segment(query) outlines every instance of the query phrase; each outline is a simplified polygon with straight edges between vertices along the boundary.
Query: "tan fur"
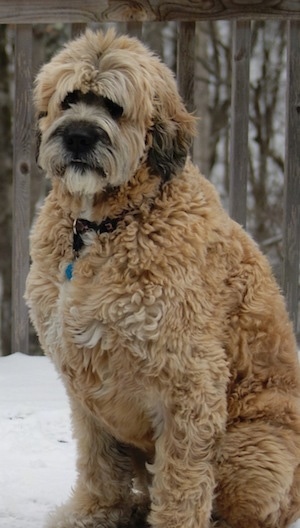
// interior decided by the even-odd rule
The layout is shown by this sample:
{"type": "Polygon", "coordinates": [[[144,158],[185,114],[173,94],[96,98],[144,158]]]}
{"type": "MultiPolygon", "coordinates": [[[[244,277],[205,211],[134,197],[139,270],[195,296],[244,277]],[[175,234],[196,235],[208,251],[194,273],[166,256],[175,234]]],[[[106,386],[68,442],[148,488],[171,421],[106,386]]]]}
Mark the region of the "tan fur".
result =
{"type": "Polygon", "coordinates": [[[145,516],[149,509],[148,523],[154,528],[206,528],[213,526],[232,528],[284,528],[300,515],[300,380],[295,341],[283,300],[268,264],[251,238],[226,214],[212,185],[199,174],[186,155],[194,129],[194,118],[187,113],[179,97],[171,72],[138,41],[110,33],[88,33],[65,47],[38,75],[35,91],[36,109],[40,116],[41,146],[39,161],[53,185],[31,233],[31,264],[26,293],[31,316],[45,352],[53,359],[70,397],[74,434],[78,444],[78,479],[71,499],[48,519],[47,528],[146,527],[145,516]],[[93,153],[103,172],[87,168],[84,173],[63,165],[63,139],[51,140],[59,127],[82,121],[106,132],[112,146],[98,142],[93,153]],[[97,235],[93,230],[84,236],[84,246],[75,262],[72,281],[65,278],[65,268],[72,259],[73,220],[81,216],[97,222],[124,214],[114,232],[97,235]],[[105,107],[78,102],[63,110],[60,105],[68,93],[75,91],[98,93],[123,107],[123,115],[116,121],[105,107]]]}

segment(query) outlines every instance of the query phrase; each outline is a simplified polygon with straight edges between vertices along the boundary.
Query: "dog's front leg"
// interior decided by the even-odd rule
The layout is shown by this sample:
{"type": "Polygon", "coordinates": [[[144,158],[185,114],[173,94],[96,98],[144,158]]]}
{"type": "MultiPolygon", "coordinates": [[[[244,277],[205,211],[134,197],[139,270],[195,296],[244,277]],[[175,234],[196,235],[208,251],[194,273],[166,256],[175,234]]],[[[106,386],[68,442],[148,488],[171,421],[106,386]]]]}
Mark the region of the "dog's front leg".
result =
{"type": "Polygon", "coordinates": [[[81,404],[71,400],[72,419],[75,437],[77,441],[77,464],[78,478],[72,495],[69,501],[60,507],[50,516],[45,528],[115,528],[120,526],[124,527],[130,525],[130,518],[134,509],[134,499],[131,492],[132,484],[132,466],[131,459],[123,446],[102,427],[89,412],[84,409],[81,404]]]}
{"type": "Polygon", "coordinates": [[[155,457],[154,464],[148,468],[153,475],[153,483],[151,491],[151,512],[148,520],[153,528],[209,528],[215,483],[214,474],[214,466],[217,442],[224,432],[226,417],[226,395],[227,369],[223,362],[224,373],[220,367],[219,374],[213,365],[213,372],[208,368],[200,375],[194,372],[182,377],[182,382],[175,381],[170,378],[170,389],[165,391],[160,403],[162,409],[161,414],[163,418],[160,424],[161,429],[155,445],[155,457]]]}

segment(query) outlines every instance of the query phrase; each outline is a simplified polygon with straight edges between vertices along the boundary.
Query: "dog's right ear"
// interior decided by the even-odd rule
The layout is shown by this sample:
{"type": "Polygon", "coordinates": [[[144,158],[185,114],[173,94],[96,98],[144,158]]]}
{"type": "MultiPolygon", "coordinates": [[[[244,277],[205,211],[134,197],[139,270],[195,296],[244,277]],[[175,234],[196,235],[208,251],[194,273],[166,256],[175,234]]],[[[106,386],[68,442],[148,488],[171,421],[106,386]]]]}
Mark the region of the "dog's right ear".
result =
{"type": "Polygon", "coordinates": [[[41,140],[42,135],[40,130],[37,125],[36,127],[35,134],[36,138],[35,143],[35,160],[38,165],[39,154],[40,150],[41,140]]]}
{"type": "Polygon", "coordinates": [[[42,118],[47,116],[47,112],[41,112],[38,116],[35,127],[35,158],[37,165],[38,163],[38,161],[40,149],[42,134],[39,125],[39,120],[42,118]]]}

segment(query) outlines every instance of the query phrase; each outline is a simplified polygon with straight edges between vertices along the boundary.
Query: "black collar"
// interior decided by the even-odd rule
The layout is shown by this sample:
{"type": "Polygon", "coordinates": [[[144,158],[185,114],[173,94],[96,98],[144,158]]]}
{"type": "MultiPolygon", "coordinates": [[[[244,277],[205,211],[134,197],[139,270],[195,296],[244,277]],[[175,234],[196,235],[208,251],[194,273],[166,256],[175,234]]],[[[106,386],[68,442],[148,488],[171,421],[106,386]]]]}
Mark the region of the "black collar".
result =
{"type": "Polygon", "coordinates": [[[90,221],[85,219],[79,218],[74,220],[73,225],[73,249],[75,257],[78,257],[80,251],[84,244],[82,237],[83,234],[91,230],[96,232],[97,234],[108,233],[113,232],[117,227],[120,221],[124,219],[125,214],[115,218],[106,218],[99,224],[90,221]]]}
{"type": "MultiPolygon", "coordinates": [[[[127,209],[122,212],[122,214],[117,217],[113,218],[106,218],[99,224],[90,221],[85,219],[79,218],[74,220],[73,225],[73,250],[75,258],[77,258],[81,249],[84,245],[82,235],[88,231],[93,230],[98,234],[107,233],[111,233],[116,229],[118,225],[129,213],[135,216],[138,214],[138,211],[131,211],[131,212],[127,209]]],[[[159,192],[161,192],[164,183],[162,179],[159,184],[159,192]]],[[[154,205],[154,201],[148,205],[151,211],[154,205]]]]}

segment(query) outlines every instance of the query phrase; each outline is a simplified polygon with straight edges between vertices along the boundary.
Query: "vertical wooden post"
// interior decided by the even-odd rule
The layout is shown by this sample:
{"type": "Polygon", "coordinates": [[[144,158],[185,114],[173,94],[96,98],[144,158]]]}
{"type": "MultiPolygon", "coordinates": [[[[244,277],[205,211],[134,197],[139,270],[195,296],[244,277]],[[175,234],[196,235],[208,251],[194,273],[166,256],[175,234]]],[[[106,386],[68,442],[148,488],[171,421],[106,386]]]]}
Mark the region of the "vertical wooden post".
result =
{"type": "Polygon", "coordinates": [[[126,26],[126,30],[129,35],[133,37],[135,37],[141,40],[142,40],[143,29],[143,25],[142,22],[134,21],[130,21],[132,22],[127,22],[126,26]]]}
{"type": "Polygon", "coordinates": [[[197,22],[196,28],[195,71],[195,80],[194,99],[196,114],[199,118],[197,121],[197,135],[194,142],[193,159],[194,163],[199,166],[202,173],[209,178],[210,166],[210,139],[211,131],[209,109],[210,90],[209,85],[209,74],[205,66],[208,62],[209,25],[207,21],[197,22]]]}
{"type": "Polygon", "coordinates": [[[84,32],[86,28],[86,24],[84,23],[72,23],[71,26],[71,38],[76,38],[81,35],[80,34],[84,33],[84,32]]]}
{"type": "Polygon", "coordinates": [[[195,109],[194,100],[194,83],[195,61],[195,22],[180,22],[178,26],[178,37],[177,60],[177,78],[178,88],[188,110],[192,113],[195,109]]]}
{"type": "Polygon", "coordinates": [[[232,77],[231,118],[230,159],[230,180],[229,203],[229,212],[232,218],[246,227],[247,199],[248,148],[248,128],[249,106],[249,69],[250,55],[251,33],[251,21],[237,20],[233,24],[232,65],[232,77]]]}
{"type": "Polygon", "coordinates": [[[30,178],[32,111],[31,93],[32,89],[32,27],[28,25],[17,25],[15,32],[15,88],[14,121],[13,190],[13,233],[12,306],[12,352],[20,351],[28,354],[28,314],[24,299],[25,283],[29,267],[29,245],[28,240],[30,220],[30,178]]]}
{"type": "Polygon", "coordinates": [[[290,315],[294,324],[295,330],[297,330],[297,319],[299,296],[299,266],[300,244],[300,89],[300,55],[299,51],[300,33],[300,20],[292,20],[287,23],[288,27],[287,93],[286,104],[286,133],[285,166],[284,203],[283,248],[284,258],[283,264],[282,285],[285,294],[290,315]]]}

